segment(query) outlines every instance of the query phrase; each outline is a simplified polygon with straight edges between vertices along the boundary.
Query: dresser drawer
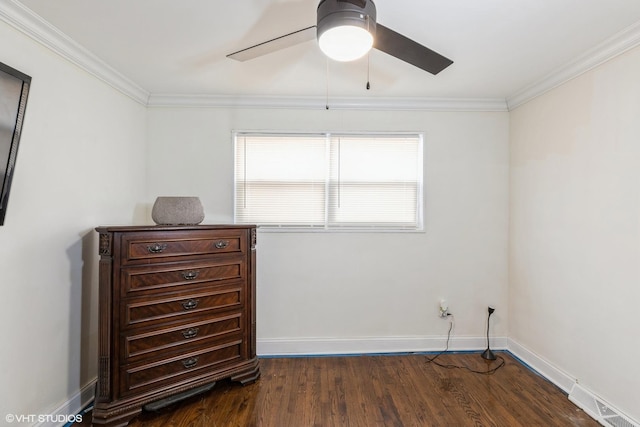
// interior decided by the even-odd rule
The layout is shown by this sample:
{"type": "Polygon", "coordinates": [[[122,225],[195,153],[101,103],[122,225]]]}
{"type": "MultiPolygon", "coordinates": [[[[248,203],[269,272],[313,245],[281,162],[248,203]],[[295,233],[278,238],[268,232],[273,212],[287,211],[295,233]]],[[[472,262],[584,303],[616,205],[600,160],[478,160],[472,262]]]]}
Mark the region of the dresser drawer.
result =
{"type": "Polygon", "coordinates": [[[247,230],[231,229],[229,230],[205,230],[198,232],[177,232],[169,234],[165,233],[134,233],[123,235],[121,245],[123,253],[123,264],[157,262],[165,262],[172,259],[223,253],[247,253],[247,230]]]}
{"type": "Polygon", "coordinates": [[[123,319],[123,328],[139,325],[147,322],[176,320],[193,315],[212,315],[215,311],[225,309],[239,309],[243,307],[242,292],[242,286],[225,289],[221,289],[205,292],[167,296],[160,298],[147,298],[143,299],[131,298],[122,301],[123,319]]]}
{"type": "Polygon", "coordinates": [[[247,274],[246,261],[244,257],[231,256],[233,257],[220,257],[211,261],[179,263],[170,263],[163,265],[148,265],[125,268],[121,269],[122,296],[133,296],[139,294],[165,292],[178,289],[185,290],[192,288],[222,284],[229,281],[245,281],[247,274]]]}
{"type": "Polygon", "coordinates": [[[186,347],[200,346],[204,347],[213,340],[219,340],[230,334],[236,334],[241,332],[243,319],[242,312],[237,312],[225,316],[209,318],[205,320],[181,324],[176,326],[146,330],[134,330],[122,337],[121,356],[124,363],[129,363],[144,356],[153,357],[153,353],[160,351],[164,352],[177,351],[186,347]]]}
{"type": "Polygon", "coordinates": [[[202,350],[184,354],[171,358],[157,361],[153,363],[134,365],[126,365],[121,368],[120,383],[120,388],[122,395],[148,388],[161,386],[169,383],[174,384],[204,374],[208,374],[215,369],[222,369],[225,365],[229,365],[242,359],[242,341],[239,337],[237,340],[232,341],[202,350]]]}

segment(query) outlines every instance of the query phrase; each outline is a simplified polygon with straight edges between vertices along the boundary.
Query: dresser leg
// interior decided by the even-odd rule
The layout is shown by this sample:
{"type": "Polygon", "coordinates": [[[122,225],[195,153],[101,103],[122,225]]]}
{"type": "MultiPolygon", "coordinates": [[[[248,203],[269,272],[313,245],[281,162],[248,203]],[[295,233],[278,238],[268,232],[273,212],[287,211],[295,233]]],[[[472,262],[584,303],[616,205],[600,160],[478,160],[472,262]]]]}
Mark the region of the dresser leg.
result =
{"type": "Polygon", "coordinates": [[[243,386],[254,383],[260,376],[260,372],[258,360],[256,358],[255,364],[248,369],[247,371],[241,372],[229,378],[233,381],[239,382],[243,386]]]}

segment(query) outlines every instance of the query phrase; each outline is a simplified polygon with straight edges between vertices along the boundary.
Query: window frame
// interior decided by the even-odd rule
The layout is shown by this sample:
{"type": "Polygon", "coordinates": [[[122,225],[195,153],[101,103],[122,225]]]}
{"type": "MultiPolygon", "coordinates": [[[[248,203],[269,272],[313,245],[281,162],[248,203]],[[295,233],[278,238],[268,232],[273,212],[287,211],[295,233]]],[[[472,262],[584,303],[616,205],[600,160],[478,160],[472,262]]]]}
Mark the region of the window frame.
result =
{"type": "Polygon", "coordinates": [[[238,224],[245,224],[237,221],[238,214],[237,210],[238,184],[236,173],[236,163],[238,147],[238,139],[243,136],[264,137],[323,137],[326,141],[327,163],[327,172],[325,176],[325,185],[327,189],[325,200],[325,218],[322,226],[312,225],[275,225],[271,224],[263,225],[258,224],[261,232],[272,232],[297,233],[301,232],[322,233],[341,233],[345,232],[368,233],[424,233],[424,166],[425,162],[424,153],[424,133],[407,131],[395,132],[378,132],[338,131],[260,131],[256,130],[248,131],[237,131],[232,131],[233,159],[233,223],[238,224]],[[329,169],[331,160],[329,154],[331,138],[336,136],[355,137],[405,138],[409,137],[417,139],[418,145],[417,161],[416,204],[416,226],[383,226],[376,223],[339,226],[329,226],[330,222],[329,201],[331,197],[329,190],[331,173],[329,169]]]}

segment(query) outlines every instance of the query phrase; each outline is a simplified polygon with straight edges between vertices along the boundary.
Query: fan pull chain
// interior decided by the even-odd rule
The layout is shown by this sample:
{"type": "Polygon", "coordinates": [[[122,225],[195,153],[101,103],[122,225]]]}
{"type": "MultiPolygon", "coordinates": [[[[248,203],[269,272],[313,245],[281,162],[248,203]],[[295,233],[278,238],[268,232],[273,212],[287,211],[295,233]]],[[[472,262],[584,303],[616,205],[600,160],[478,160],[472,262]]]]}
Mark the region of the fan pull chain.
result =
{"type": "Polygon", "coordinates": [[[370,90],[371,86],[370,83],[370,53],[368,53],[367,56],[367,78],[366,89],[369,90],[370,90]]]}
{"type": "Polygon", "coordinates": [[[329,60],[330,59],[326,58],[326,101],[325,106],[326,110],[329,110],[329,60]]]}
{"type": "MultiPolygon", "coordinates": [[[[367,51],[367,77],[366,90],[370,90],[371,87],[370,82],[370,49],[368,53],[367,51]]],[[[370,16],[367,15],[367,20],[366,18],[367,26],[367,30],[370,34],[371,33],[370,24],[370,16]]]]}

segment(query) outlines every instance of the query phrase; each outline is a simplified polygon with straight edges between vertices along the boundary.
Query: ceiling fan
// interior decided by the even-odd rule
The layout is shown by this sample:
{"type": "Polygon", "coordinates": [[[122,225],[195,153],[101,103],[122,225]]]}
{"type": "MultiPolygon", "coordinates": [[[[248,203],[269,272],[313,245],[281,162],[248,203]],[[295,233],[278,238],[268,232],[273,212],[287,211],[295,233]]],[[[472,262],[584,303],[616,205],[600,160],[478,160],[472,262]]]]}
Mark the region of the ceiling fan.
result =
{"type": "Polygon", "coordinates": [[[340,61],[351,61],[362,57],[368,53],[371,48],[375,48],[408,63],[435,75],[453,63],[453,61],[426,47],[376,22],[376,8],[373,0],[321,0],[317,8],[317,24],[264,42],[227,55],[227,57],[240,61],[245,61],[283,49],[316,38],[322,51],[330,58],[340,61]]]}

